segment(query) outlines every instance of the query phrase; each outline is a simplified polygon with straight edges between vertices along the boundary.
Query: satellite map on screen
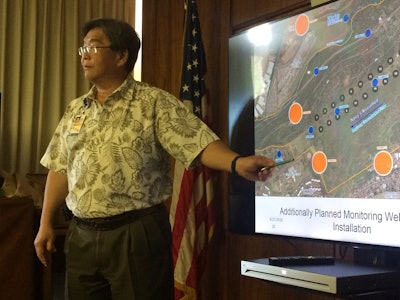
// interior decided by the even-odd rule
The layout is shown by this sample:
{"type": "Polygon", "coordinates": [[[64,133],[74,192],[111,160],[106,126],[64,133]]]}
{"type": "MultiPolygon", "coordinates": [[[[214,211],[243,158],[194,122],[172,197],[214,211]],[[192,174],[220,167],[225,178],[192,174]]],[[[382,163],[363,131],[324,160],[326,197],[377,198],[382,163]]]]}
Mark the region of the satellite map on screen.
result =
{"type": "Polygon", "coordinates": [[[354,1],[335,2],[290,18],[262,25],[270,40],[268,44],[255,46],[252,67],[256,75],[253,79],[254,93],[255,134],[255,153],[273,158],[276,162],[294,160],[276,167],[272,178],[264,183],[256,183],[256,196],[363,198],[400,199],[400,8],[399,1],[354,1]]]}

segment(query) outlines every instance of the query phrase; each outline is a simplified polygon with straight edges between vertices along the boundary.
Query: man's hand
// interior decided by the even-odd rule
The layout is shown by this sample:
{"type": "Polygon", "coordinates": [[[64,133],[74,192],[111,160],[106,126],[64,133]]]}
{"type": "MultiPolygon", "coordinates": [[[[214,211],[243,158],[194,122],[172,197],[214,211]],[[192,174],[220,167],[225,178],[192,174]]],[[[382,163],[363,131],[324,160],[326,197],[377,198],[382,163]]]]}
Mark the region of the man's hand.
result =
{"type": "Polygon", "coordinates": [[[236,161],[236,170],[237,174],[251,181],[266,181],[272,174],[274,168],[266,168],[265,170],[261,171],[262,168],[274,165],[274,161],[266,157],[262,156],[258,156],[254,155],[255,156],[241,157],[236,161]]]}
{"type": "Polygon", "coordinates": [[[40,226],[39,232],[38,233],[35,239],[34,244],[37,256],[43,265],[47,267],[50,261],[51,261],[51,257],[52,253],[56,251],[54,244],[55,236],[54,231],[51,227],[45,226],[40,226]]]}

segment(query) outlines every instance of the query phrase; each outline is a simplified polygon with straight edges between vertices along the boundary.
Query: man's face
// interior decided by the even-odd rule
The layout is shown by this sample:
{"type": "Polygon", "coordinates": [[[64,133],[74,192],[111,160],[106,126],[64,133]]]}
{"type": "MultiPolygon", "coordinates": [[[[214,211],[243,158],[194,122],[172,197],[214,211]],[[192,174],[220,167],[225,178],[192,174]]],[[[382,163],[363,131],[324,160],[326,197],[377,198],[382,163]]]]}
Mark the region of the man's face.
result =
{"type": "Polygon", "coordinates": [[[83,52],[81,58],[81,63],[86,78],[94,84],[101,83],[102,80],[106,80],[113,77],[116,73],[114,72],[120,72],[120,67],[118,63],[119,53],[109,48],[111,44],[108,38],[100,28],[94,28],[87,33],[83,40],[83,46],[89,46],[86,51],[83,52]],[[95,46],[97,49],[90,48],[90,46],[95,46]]]}

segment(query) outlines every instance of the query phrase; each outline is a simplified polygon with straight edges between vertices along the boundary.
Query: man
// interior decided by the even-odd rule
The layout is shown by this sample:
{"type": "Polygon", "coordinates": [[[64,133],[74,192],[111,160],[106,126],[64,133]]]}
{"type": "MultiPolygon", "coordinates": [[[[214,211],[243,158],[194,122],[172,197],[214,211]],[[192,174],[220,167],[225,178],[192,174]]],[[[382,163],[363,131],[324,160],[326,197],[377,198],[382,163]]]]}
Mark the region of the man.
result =
{"type": "Polygon", "coordinates": [[[173,299],[173,274],[170,224],[163,202],[171,196],[172,186],[169,154],[179,160],[188,168],[200,163],[214,169],[234,172],[250,180],[266,180],[270,174],[269,170],[260,172],[260,168],[274,164],[270,159],[260,156],[240,157],[229,149],[202,121],[189,112],[181,102],[167,92],[133,80],[131,73],[135,64],[140,46],[140,41],[135,31],[129,24],[111,19],[99,19],[88,22],[83,29],[83,46],[78,50],[85,76],[93,85],[88,94],[73,100],[68,107],[41,162],[49,170],[46,186],[40,228],[34,243],[39,260],[46,266],[54,247],[53,218],[64,200],[74,216],[65,240],[66,266],[66,299],[173,299]]]}

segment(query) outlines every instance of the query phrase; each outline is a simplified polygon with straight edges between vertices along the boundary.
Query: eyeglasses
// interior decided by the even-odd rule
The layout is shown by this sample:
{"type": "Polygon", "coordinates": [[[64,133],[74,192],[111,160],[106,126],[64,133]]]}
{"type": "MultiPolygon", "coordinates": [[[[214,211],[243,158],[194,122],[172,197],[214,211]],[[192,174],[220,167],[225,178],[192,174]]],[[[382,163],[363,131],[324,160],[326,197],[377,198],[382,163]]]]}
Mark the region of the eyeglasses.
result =
{"type": "Polygon", "coordinates": [[[85,53],[89,54],[93,54],[97,53],[97,49],[102,48],[111,48],[111,46],[99,46],[91,45],[89,46],[82,46],[78,48],[78,52],[79,56],[81,56],[85,53]]]}

